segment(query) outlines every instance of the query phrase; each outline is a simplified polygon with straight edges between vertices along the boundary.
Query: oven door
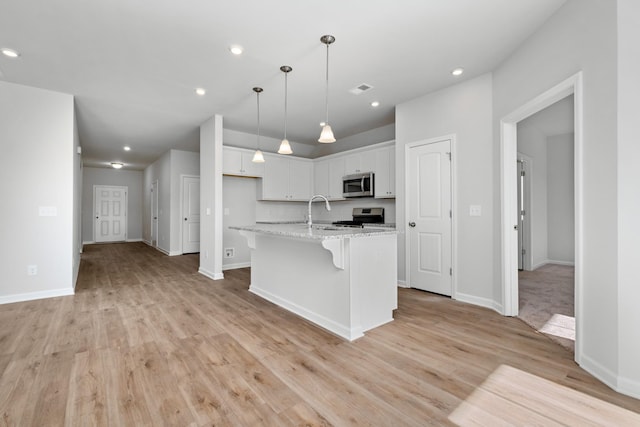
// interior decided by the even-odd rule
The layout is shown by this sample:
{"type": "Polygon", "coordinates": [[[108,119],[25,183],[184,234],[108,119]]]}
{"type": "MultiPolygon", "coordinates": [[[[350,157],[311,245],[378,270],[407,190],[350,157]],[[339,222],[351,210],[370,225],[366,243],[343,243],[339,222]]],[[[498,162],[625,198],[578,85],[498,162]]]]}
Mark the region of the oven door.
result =
{"type": "Polygon", "coordinates": [[[343,177],[343,197],[349,198],[350,197],[368,197],[373,196],[374,192],[373,191],[373,173],[366,173],[364,174],[356,174],[343,177]]]}

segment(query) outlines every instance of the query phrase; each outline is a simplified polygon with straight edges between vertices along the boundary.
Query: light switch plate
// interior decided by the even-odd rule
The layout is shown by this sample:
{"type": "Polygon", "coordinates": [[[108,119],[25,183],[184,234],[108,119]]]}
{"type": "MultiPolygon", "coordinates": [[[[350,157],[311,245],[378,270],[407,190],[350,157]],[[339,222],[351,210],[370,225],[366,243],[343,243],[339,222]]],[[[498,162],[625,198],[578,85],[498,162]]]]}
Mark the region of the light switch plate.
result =
{"type": "Polygon", "coordinates": [[[482,210],[481,205],[470,205],[469,215],[472,216],[481,216],[482,214],[482,210]]]}

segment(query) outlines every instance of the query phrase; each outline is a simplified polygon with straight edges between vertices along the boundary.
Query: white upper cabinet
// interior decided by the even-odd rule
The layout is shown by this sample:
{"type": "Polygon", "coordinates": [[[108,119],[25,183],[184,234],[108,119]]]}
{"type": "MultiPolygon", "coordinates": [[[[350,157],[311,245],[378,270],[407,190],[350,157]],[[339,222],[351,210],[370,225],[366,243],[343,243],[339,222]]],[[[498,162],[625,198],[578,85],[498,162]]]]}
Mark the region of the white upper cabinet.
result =
{"type": "Polygon", "coordinates": [[[345,165],[345,175],[348,175],[358,173],[371,172],[375,170],[376,164],[376,157],[374,151],[364,151],[356,153],[347,155],[344,157],[345,165]]]}
{"type": "Polygon", "coordinates": [[[331,200],[339,200],[343,199],[342,194],[342,178],[345,174],[345,159],[341,157],[317,161],[316,160],[314,167],[314,194],[320,194],[325,196],[331,200]]]}
{"type": "Polygon", "coordinates": [[[262,177],[264,174],[264,163],[256,163],[252,162],[253,154],[252,150],[223,146],[223,174],[228,175],[258,177],[262,177]]]}
{"type": "Polygon", "coordinates": [[[375,151],[376,166],[374,171],[375,173],[375,198],[395,198],[395,146],[387,147],[375,151]]]}
{"type": "Polygon", "coordinates": [[[264,173],[262,184],[258,197],[263,200],[300,201],[308,201],[311,196],[313,181],[313,162],[310,160],[306,160],[276,155],[265,154],[264,173]]]}

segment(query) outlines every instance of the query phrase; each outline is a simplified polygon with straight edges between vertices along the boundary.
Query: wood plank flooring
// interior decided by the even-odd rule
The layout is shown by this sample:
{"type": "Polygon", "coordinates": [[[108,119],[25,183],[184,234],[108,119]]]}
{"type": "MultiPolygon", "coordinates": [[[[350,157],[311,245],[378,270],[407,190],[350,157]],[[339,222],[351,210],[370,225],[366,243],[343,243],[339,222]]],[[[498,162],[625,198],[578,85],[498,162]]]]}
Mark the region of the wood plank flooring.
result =
{"type": "Polygon", "coordinates": [[[226,271],[224,280],[214,282],[197,273],[198,255],[167,257],[141,243],[86,246],[75,296],[4,305],[0,306],[0,426],[215,426],[364,425],[389,426],[462,425],[640,425],[640,401],[616,393],[578,367],[569,352],[515,318],[505,318],[489,310],[415,290],[401,289],[395,319],[351,344],[249,293],[250,269],[226,271]]]}

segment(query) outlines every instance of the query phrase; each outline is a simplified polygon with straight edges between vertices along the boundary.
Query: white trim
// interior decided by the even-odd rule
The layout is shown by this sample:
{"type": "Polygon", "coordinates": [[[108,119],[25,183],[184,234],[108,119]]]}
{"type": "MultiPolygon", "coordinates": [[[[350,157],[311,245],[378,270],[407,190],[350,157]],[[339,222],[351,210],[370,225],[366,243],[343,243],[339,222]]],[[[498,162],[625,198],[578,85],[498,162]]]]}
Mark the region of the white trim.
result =
{"type": "Polygon", "coordinates": [[[625,377],[618,377],[618,386],[616,390],[620,393],[633,397],[640,400],[640,382],[629,379],[625,377]]]}
{"type": "Polygon", "coordinates": [[[124,241],[128,243],[135,242],[143,242],[143,239],[141,238],[136,238],[134,239],[128,239],[124,241]]]}
{"type": "Polygon", "coordinates": [[[60,297],[65,296],[71,296],[75,294],[74,288],[70,288],[56,289],[52,290],[31,292],[27,293],[19,294],[15,294],[4,296],[0,296],[0,305],[5,304],[50,298],[60,297]]]}
{"type": "Polygon", "coordinates": [[[96,242],[94,241],[83,241],[83,245],[87,245],[96,244],[96,242]]]}
{"type": "Polygon", "coordinates": [[[534,212],[533,201],[534,189],[533,185],[534,173],[534,159],[531,157],[521,152],[517,152],[517,158],[522,159],[525,163],[525,179],[527,190],[524,199],[524,204],[523,208],[526,212],[525,214],[526,222],[525,220],[526,227],[523,231],[525,238],[524,248],[526,252],[522,268],[528,271],[533,270],[533,251],[532,216],[532,212],[534,212]]]}
{"type": "Polygon", "coordinates": [[[222,269],[223,271],[228,270],[244,268],[251,267],[251,262],[242,262],[240,263],[236,263],[223,265],[222,269]]]}
{"type": "Polygon", "coordinates": [[[207,270],[202,267],[199,267],[198,272],[199,273],[213,280],[219,280],[224,279],[224,274],[222,273],[214,273],[207,270]]]}
{"type": "Polygon", "coordinates": [[[539,268],[545,265],[551,264],[556,265],[571,266],[575,266],[575,262],[568,261],[552,260],[547,259],[540,262],[534,265],[530,271],[534,271],[539,268]]]}
{"type": "Polygon", "coordinates": [[[518,314],[517,238],[513,228],[517,222],[515,205],[517,194],[514,181],[517,152],[517,123],[535,113],[572,94],[574,95],[574,145],[575,239],[575,302],[576,336],[575,359],[580,364],[583,347],[582,313],[583,303],[582,295],[583,279],[583,230],[584,226],[583,215],[583,168],[583,79],[582,72],[578,72],[525,104],[500,120],[500,167],[501,225],[501,258],[502,270],[501,279],[503,294],[503,315],[514,316],[518,314]]]}
{"type": "Polygon", "coordinates": [[[152,243],[148,240],[144,239],[142,239],[142,242],[151,247],[152,247],[151,244],[152,243]]]}
{"type": "Polygon", "coordinates": [[[501,314],[503,309],[502,305],[492,299],[461,293],[457,293],[454,299],[458,301],[475,305],[491,309],[501,314]]]}
{"type": "Polygon", "coordinates": [[[617,390],[618,377],[614,372],[585,355],[582,355],[578,363],[580,366],[592,375],[613,389],[617,390]]]}
{"type": "Polygon", "coordinates": [[[409,288],[405,280],[398,280],[398,284],[397,284],[399,288],[409,288]]]}
{"type": "MultiPolygon", "coordinates": [[[[409,176],[409,164],[408,159],[410,150],[416,147],[445,141],[449,141],[451,153],[450,175],[451,185],[451,208],[452,212],[451,225],[451,266],[452,270],[451,281],[451,294],[452,298],[456,299],[457,293],[457,262],[458,258],[457,249],[457,191],[456,170],[455,166],[456,162],[456,134],[450,134],[442,136],[408,143],[404,145],[404,157],[405,187],[408,188],[409,176]]],[[[410,240],[408,236],[407,223],[406,219],[409,214],[410,195],[405,194],[405,223],[399,229],[396,223],[396,229],[405,234],[405,278],[404,287],[409,288],[411,283],[410,272],[410,240]]]]}

